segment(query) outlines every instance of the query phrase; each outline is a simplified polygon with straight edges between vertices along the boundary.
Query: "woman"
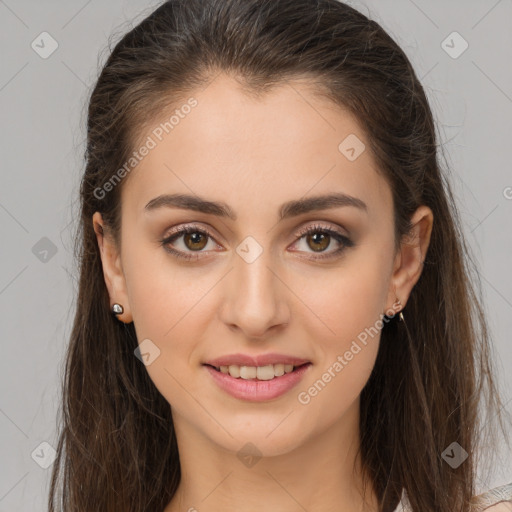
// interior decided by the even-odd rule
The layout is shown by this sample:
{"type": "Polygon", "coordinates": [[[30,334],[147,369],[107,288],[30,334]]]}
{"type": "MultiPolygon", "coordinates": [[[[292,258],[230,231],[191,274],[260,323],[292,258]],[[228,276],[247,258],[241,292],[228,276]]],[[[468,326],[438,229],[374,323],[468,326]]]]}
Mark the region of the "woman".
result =
{"type": "Polygon", "coordinates": [[[80,275],[78,306],[67,359],[62,428],[50,494],[50,510],[56,510],[58,479],[62,475],[62,510],[141,511],[169,512],[218,510],[436,512],[479,510],[512,499],[510,486],[475,500],[481,422],[477,412],[481,403],[499,420],[501,405],[493,377],[486,320],[470,276],[471,267],[450,187],[440,168],[434,122],[425,94],[405,54],[377,23],[336,0],[173,0],[166,2],[121,39],[107,61],[90,98],[86,166],[81,188],[81,229],[77,238],[80,275]]]}

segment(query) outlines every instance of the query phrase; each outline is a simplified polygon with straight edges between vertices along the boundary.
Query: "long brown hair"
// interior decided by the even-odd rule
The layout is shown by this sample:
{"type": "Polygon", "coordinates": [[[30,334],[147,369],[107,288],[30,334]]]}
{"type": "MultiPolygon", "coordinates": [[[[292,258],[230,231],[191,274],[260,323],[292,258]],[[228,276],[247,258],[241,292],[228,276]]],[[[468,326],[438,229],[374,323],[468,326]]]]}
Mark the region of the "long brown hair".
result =
{"type": "Polygon", "coordinates": [[[489,411],[490,418],[500,418],[501,404],[493,376],[492,353],[476,268],[465,242],[447,174],[443,174],[434,120],[424,90],[405,54],[379,24],[338,0],[171,0],[162,4],[115,45],[92,91],[88,108],[86,164],[80,189],[81,213],[75,248],[80,273],[75,317],[66,360],[62,391],[61,428],[50,488],[49,510],[88,512],[162,511],[174,495],[180,480],[180,463],[170,406],[154,386],[143,364],[134,355],[137,343],[133,324],[123,324],[112,316],[92,219],[94,212],[101,211],[107,229],[119,243],[121,183],[105,193],[97,194],[130,157],[143,130],[165,108],[178,103],[188,92],[207,85],[219,72],[230,73],[255,95],[262,95],[274,85],[298,78],[307,77],[323,95],[350,111],[362,125],[379,168],[393,192],[396,247],[408,233],[410,215],[422,204],[433,209],[434,225],[423,271],[406,304],[406,322],[389,321],[382,330],[380,348],[373,372],[361,395],[361,458],[367,481],[371,481],[384,512],[394,509],[404,489],[414,512],[465,512],[475,491],[477,450],[482,430],[481,411],[489,411]],[[442,452],[455,441],[469,454],[456,470],[446,463],[442,452]]]}

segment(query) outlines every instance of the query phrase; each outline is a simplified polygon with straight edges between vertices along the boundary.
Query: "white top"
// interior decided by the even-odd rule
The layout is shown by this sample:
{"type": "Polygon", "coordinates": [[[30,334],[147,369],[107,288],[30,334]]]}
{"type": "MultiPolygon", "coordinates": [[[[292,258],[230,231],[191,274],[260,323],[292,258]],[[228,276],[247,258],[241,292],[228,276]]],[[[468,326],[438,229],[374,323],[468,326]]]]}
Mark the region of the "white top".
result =
{"type": "MultiPolygon", "coordinates": [[[[503,486],[495,488],[475,497],[475,507],[474,512],[482,512],[485,510],[489,512],[505,512],[512,511],[512,482],[503,486]]],[[[404,490],[400,503],[394,512],[412,512],[404,490]]]]}

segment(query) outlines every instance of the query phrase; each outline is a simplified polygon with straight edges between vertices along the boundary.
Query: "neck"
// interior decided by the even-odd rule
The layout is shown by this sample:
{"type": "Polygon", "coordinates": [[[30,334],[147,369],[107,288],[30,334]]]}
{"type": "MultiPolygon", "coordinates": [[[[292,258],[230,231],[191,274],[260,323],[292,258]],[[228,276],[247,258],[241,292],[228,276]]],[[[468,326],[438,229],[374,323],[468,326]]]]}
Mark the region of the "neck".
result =
{"type": "MultiPolygon", "coordinates": [[[[176,493],[164,512],[223,512],[230,509],[239,512],[253,512],[256,506],[263,509],[296,512],[320,510],[327,512],[377,512],[378,504],[373,488],[369,484],[364,501],[361,464],[357,452],[359,445],[359,403],[357,400],[339,422],[335,423],[315,438],[310,438],[282,454],[270,456],[243,457],[240,452],[228,450],[205,437],[179,416],[174,419],[180,455],[181,480],[176,493]]],[[[241,452],[252,451],[246,443],[240,443],[245,447],[241,452]]]]}

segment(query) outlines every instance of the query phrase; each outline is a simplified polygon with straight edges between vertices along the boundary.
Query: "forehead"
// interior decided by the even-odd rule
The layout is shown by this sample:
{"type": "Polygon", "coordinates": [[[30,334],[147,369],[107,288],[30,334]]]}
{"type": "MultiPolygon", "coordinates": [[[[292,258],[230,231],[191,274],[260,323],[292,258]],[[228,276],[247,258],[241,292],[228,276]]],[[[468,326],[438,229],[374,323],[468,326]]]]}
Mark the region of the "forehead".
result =
{"type": "Polygon", "coordinates": [[[246,94],[240,84],[228,76],[220,75],[203,90],[191,91],[188,98],[154,120],[140,138],[143,142],[151,139],[153,147],[131,173],[123,191],[123,204],[129,204],[130,210],[141,212],[148,201],[163,193],[182,192],[228,203],[242,217],[268,207],[305,196],[338,191],[359,197],[368,203],[370,215],[391,207],[391,194],[387,184],[376,168],[365,134],[355,117],[330,101],[315,94],[311,84],[296,82],[281,84],[258,98],[246,94]]]}

